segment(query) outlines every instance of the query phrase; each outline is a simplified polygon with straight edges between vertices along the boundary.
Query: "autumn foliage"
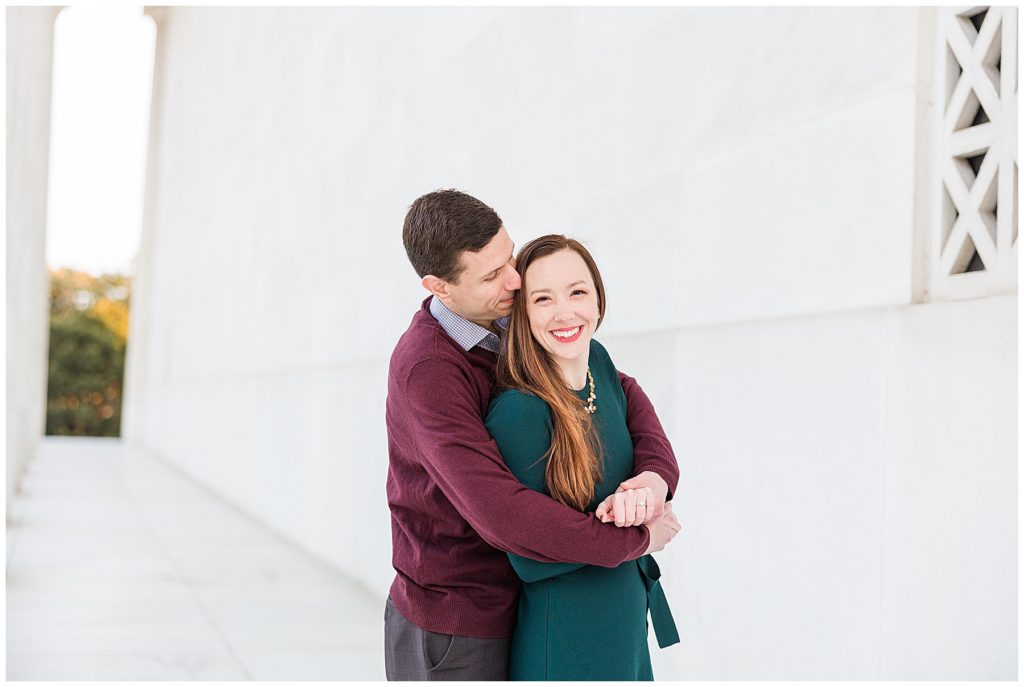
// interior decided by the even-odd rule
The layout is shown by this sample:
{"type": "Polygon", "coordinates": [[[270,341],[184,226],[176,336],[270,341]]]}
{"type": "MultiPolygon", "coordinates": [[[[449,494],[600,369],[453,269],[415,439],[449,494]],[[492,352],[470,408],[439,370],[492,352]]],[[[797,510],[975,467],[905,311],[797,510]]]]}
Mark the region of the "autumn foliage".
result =
{"type": "Polygon", "coordinates": [[[130,287],[130,278],[122,275],[105,275],[98,277],[68,269],[50,270],[50,319],[49,366],[46,435],[119,436],[130,287]]]}

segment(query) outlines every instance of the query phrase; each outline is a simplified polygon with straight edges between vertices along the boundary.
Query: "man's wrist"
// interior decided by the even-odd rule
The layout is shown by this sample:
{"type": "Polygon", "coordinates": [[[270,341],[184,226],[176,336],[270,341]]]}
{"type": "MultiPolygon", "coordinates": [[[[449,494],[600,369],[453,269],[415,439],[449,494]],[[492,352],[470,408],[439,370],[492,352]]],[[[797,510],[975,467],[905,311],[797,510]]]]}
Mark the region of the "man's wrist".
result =
{"type": "Polygon", "coordinates": [[[643,548],[641,550],[641,555],[636,557],[639,558],[647,554],[651,544],[652,533],[649,524],[645,523],[640,526],[644,536],[643,548]]]}
{"type": "Polygon", "coordinates": [[[657,467],[645,467],[641,472],[636,475],[637,477],[645,472],[648,472],[660,478],[664,483],[666,494],[666,501],[672,500],[673,492],[669,482],[669,476],[665,475],[657,467]]]}

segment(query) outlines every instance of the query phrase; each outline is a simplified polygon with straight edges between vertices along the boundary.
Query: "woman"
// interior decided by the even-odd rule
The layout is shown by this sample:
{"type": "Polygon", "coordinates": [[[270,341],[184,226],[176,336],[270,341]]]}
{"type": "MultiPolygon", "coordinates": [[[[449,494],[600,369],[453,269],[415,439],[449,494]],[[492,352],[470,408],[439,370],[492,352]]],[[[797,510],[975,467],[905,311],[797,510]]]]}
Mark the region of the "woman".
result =
{"type": "MultiPolygon", "coordinates": [[[[498,384],[505,389],[491,400],[486,424],[508,466],[522,483],[582,512],[593,512],[601,504],[604,513],[617,486],[633,472],[633,445],[626,424],[626,400],[615,368],[603,346],[591,338],[603,319],[605,300],[602,279],[590,254],[578,241],[550,234],[527,243],[518,254],[516,266],[522,278],[497,367],[498,384]]],[[[510,654],[510,680],[653,680],[647,641],[648,603],[661,647],[679,642],[658,578],[660,574],[650,555],[610,569],[582,564],[546,564],[509,553],[514,568],[524,582],[510,654]]]]}

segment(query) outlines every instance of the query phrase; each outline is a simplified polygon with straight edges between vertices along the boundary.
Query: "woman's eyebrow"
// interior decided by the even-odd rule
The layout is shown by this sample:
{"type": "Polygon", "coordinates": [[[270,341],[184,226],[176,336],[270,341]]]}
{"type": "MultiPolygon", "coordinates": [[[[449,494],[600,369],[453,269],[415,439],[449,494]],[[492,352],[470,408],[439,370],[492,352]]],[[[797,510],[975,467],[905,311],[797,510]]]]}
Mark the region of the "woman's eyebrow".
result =
{"type": "MultiPolygon", "coordinates": [[[[582,284],[586,285],[586,280],[579,280],[566,286],[567,289],[582,284]]],[[[536,289],[531,291],[529,295],[531,296],[537,293],[550,292],[550,289],[545,288],[541,289],[536,289]]]]}

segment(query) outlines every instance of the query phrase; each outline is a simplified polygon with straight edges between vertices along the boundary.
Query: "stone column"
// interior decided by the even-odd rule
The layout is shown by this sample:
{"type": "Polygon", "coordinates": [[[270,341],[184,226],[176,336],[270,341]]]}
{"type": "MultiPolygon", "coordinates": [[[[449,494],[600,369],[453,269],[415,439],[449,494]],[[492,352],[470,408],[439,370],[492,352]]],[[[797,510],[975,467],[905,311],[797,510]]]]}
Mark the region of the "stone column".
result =
{"type": "Polygon", "coordinates": [[[60,7],[7,7],[6,12],[6,115],[7,119],[6,216],[6,269],[7,389],[6,402],[7,502],[9,510],[12,496],[44,430],[47,374],[49,285],[45,259],[52,66],[54,23],[60,7]]]}

